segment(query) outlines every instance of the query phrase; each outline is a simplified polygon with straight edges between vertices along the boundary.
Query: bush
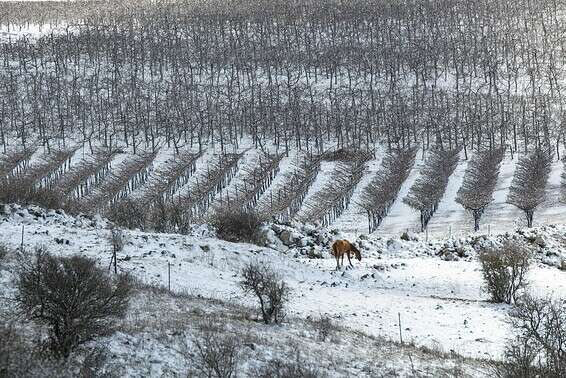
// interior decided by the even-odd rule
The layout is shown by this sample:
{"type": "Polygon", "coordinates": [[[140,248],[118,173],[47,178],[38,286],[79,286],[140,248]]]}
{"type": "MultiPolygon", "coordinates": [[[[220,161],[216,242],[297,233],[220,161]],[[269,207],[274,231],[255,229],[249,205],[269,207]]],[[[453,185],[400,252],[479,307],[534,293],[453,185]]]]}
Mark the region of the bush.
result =
{"type": "Polygon", "coordinates": [[[272,360],[266,365],[254,371],[252,375],[258,378],[316,378],[325,377],[326,374],[321,373],[313,366],[311,366],[308,362],[301,359],[298,351],[295,357],[291,356],[285,360],[276,359],[272,360]]]}
{"type": "Polygon", "coordinates": [[[48,348],[57,356],[68,357],[73,348],[97,337],[111,332],[115,318],[124,316],[127,309],[131,290],[129,277],[121,275],[114,282],[96,265],[94,260],[82,256],[64,257],[55,257],[40,249],[37,249],[35,259],[20,262],[16,284],[17,290],[16,299],[20,308],[27,318],[47,327],[49,336],[48,348]]]}
{"type": "Polygon", "coordinates": [[[479,259],[487,291],[491,296],[492,301],[498,303],[511,303],[516,301],[518,292],[526,287],[528,284],[526,277],[531,261],[531,251],[516,241],[507,241],[499,248],[483,249],[479,254],[479,259]]]}
{"type": "Polygon", "coordinates": [[[506,378],[525,377],[566,377],[566,305],[562,302],[554,301],[550,299],[539,299],[526,295],[519,300],[510,315],[511,327],[516,333],[505,349],[504,355],[505,359],[504,363],[497,366],[495,370],[497,376],[506,378]]]}
{"type": "Polygon", "coordinates": [[[227,333],[220,325],[210,324],[202,324],[199,328],[199,332],[193,340],[196,351],[193,358],[194,368],[201,376],[223,378],[235,377],[237,374],[237,368],[240,352],[240,343],[235,335],[227,333]]]}
{"type": "Polygon", "coordinates": [[[263,220],[258,214],[252,211],[234,210],[221,210],[216,212],[210,220],[210,224],[216,229],[217,235],[220,239],[233,242],[248,242],[252,243],[257,242],[263,220]]]}
{"type": "Polygon", "coordinates": [[[335,327],[331,320],[328,316],[321,316],[312,322],[314,329],[316,330],[319,341],[325,342],[331,335],[335,329],[335,327]]]}
{"type": "Polygon", "coordinates": [[[130,229],[136,229],[144,230],[146,225],[146,210],[136,202],[129,199],[125,199],[114,204],[108,209],[107,216],[110,220],[120,227],[130,229]]]}
{"type": "Polygon", "coordinates": [[[15,181],[10,183],[6,182],[0,182],[0,203],[18,203],[22,205],[27,205],[32,204],[49,209],[58,209],[63,208],[63,201],[60,195],[56,191],[45,188],[34,188],[30,183],[15,181]]]}
{"type": "Polygon", "coordinates": [[[258,299],[263,319],[265,324],[270,324],[273,320],[276,324],[284,318],[284,307],[289,298],[290,293],[290,289],[286,283],[280,279],[279,275],[268,266],[258,263],[249,263],[244,268],[242,272],[243,279],[240,283],[242,290],[247,294],[253,294],[258,299]]]}

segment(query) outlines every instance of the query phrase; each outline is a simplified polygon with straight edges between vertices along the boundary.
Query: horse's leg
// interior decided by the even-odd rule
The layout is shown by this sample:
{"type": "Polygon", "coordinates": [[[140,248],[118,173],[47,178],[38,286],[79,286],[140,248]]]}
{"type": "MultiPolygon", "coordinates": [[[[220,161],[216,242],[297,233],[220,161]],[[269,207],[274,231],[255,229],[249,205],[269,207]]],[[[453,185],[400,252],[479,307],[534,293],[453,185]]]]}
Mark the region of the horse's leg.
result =
{"type": "Polygon", "coordinates": [[[354,268],[353,267],[350,256],[350,251],[348,251],[347,255],[350,267],[354,268]]]}
{"type": "Polygon", "coordinates": [[[335,255],[336,263],[337,263],[336,270],[339,270],[340,268],[339,262],[339,258],[338,254],[335,255]]]}
{"type": "Polygon", "coordinates": [[[344,265],[344,253],[342,253],[341,260],[341,266],[343,269],[344,265]]]}

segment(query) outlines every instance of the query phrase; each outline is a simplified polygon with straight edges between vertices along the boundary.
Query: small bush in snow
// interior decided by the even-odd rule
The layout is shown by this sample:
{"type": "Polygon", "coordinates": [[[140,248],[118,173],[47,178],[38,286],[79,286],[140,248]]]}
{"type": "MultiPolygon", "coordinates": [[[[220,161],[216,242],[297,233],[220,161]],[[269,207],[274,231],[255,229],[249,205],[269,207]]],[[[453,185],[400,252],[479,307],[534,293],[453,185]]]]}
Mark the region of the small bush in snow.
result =
{"type": "Polygon", "coordinates": [[[516,333],[505,348],[503,364],[497,365],[495,369],[496,376],[504,378],[527,377],[566,377],[566,304],[562,301],[554,301],[550,299],[537,299],[525,294],[518,302],[510,314],[511,329],[516,333]]]}
{"type": "Polygon", "coordinates": [[[267,365],[253,371],[253,376],[259,378],[318,378],[325,377],[328,375],[319,372],[317,368],[300,358],[299,352],[298,351],[295,357],[291,356],[285,360],[276,359],[269,361],[267,365]]]}
{"type": "Polygon", "coordinates": [[[272,268],[260,263],[252,263],[246,265],[242,271],[243,280],[239,284],[245,293],[254,295],[258,300],[263,319],[266,325],[272,322],[278,323],[284,318],[284,307],[289,298],[290,293],[290,289],[287,285],[272,268]]]}
{"type": "Polygon", "coordinates": [[[518,292],[526,287],[528,283],[526,277],[531,261],[531,251],[516,241],[507,241],[499,248],[491,248],[480,251],[479,256],[483,276],[487,290],[491,296],[492,301],[499,303],[511,303],[516,301],[518,292]]]}
{"type": "Polygon", "coordinates": [[[216,229],[218,237],[224,240],[234,242],[255,242],[258,238],[263,220],[258,214],[252,211],[234,210],[229,209],[225,210],[220,210],[215,213],[210,222],[216,229]]]}
{"type": "Polygon", "coordinates": [[[94,260],[80,256],[66,257],[55,257],[38,248],[35,258],[20,262],[16,283],[17,290],[16,299],[20,308],[27,318],[47,327],[49,336],[48,348],[57,356],[68,357],[73,348],[100,335],[111,333],[115,318],[124,316],[127,309],[130,295],[132,290],[129,277],[121,275],[114,281],[102,270],[97,267],[94,260]]]}
{"type": "Polygon", "coordinates": [[[193,368],[200,376],[222,378],[236,377],[237,369],[240,353],[240,343],[235,335],[227,333],[219,325],[209,324],[204,324],[200,326],[198,334],[194,337],[193,342],[195,349],[193,360],[193,368]]]}
{"type": "Polygon", "coordinates": [[[318,339],[324,343],[331,335],[335,329],[334,325],[329,317],[323,315],[313,321],[312,323],[317,333],[318,339]]]}

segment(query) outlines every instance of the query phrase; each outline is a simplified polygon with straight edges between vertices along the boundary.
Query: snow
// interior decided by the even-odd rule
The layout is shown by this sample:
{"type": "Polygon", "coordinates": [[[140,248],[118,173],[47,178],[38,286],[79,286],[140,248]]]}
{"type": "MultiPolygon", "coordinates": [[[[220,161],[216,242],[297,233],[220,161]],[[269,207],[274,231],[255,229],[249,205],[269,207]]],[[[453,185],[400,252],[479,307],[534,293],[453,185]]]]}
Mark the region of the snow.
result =
{"type": "MultiPolygon", "coordinates": [[[[345,326],[373,335],[395,340],[399,338],[398,319],[401,315],[403,339],[417,344],[455,352],[468,357],[499,358],[508,333],[506,321],[508,306],[488,303],[477,262],[471,257],[449,262],[434,256],[446,244],[443,240],[425,241],[409,241],[375,238],[361,240],[364,257],[361,262],[355,261],[355,268],[341,272],[335,271],[335,262],[326,251],[321,259],[309,259],[294,255],[290,249],[287,253],[253,245],[228,243],[214,238],[207,229],[200,227],[188,235],[143,233],[138,231],[126,231],[128,243],[118,257],[120,270],[130,272],[143,281],[167,286],[167,266],[171,263],[171,286],[173,290],[250,305],[250,298],[243,295],[238,286],[240,269],[249,261],[262,261],[276,268],[293,289],[294,295],[289,308],[292,315],[303,318],[327,314],[345,326]]],[[[108,239],[108,223],[83,217],[74,218],[52,211],[45,213],[34,208],[28,209],[12,206],[0,225],[0,238],[14,248],[20,246],[22,226],[25,232],[24,245],[27,250],[43,244],[53,253],[62,255],[79,254],[97,259],[103,267],[109,265],[111,248],[108,239]],[[58,244],[55,238],[69,240],[69,244],[58,244]]],[[[542,295],[557,295],[566,289],[566,273],[538,262],[532,270],[530,278],[535,292],[542,295]]],[[[538,229],[548,243],[547,251],[558,250],[566,256],[559,247],[566,236],[566,227],[538,229]]]]}

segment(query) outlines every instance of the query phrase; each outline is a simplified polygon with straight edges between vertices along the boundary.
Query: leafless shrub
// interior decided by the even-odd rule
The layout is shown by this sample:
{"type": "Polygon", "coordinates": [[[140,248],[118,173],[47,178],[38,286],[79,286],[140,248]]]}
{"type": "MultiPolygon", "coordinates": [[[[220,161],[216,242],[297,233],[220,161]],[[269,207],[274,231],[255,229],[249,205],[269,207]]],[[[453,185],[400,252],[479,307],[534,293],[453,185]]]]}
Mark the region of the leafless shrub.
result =
{"type": "Polygon", "coordinates": [[[510,325],[514,334],[505,348],[503,363],[496,365],[494,371],[496,376],[505,378],[542,377],[558,378],[566,376],[566,307],[563,301],[535,298],[529,295],[525,295],[519,299],[510,314],[510,325]]]}
{"type": "Polygon", "coordinates": [[[38,188],[33,186],[25,185],[17,181],[11,182],[5,181],[0,184],[0,203],[18,203],[24,205],[32,204],[49,209],[60,209],[64,207],[62,200],[58,193],[46,188],[38,188]]]}
{"type": "Polygon", "coordinates": [[[374,232],[384,219],[395,200],[403,183],[407,178],[413,165],[417,149],[412,147],[412,149],[402,150],[387,154],[383,159],[382,166],[368,186],[365,187],[361,195],[361,201],[360,206],[365,209],[368,215],[370,233],[374,232]]]}
{"type": "Polygon", "coordinates": [[[135,201],[130,199],[125,199],[118,202],[109,208],[106,214],[108,218],[117,225],[124,228],[145,230],[147,213],[145,208],[135,201]]]}
{"type": "Polygon", "coordinates": [[[20,309],[27,318],[47,327],[49,336],[48,348],[57,356],[68,357],[75,347],[98,336],[111,333],[115,318],[125,316],[131,291],[131,285],[127,276],[121,276],[114,282],[92,260],[81,256],[65,257],[54,257],[39,247],[33,259],[25,258],[20,262],[16,283],[17,291],[16,300],[20,309]]]}
{"type": "Polygon", "coordinates": [[[199,375],[208,377],[225,378],[235,377],[237,373],[238,364],[240,357],[241,344],[237,336],[228,332],[220,324],[212,324],[204,323],[199,326],[198,332],[193,338],[193,343],[195,348],[193,360],[193,368],[199,375]]]}
{"type": "Polygon", "coordinates": [[[431,151],[430,156],[418,179],[410,189],[409,193],[403,200],[406,204],[420,212],[421,228],[424,231],[437,208],[447,186],[449,178],[452,174],[457,165],[459,157],[459,150],[446,150],[436,149],[431,151]]]}
{"type": "Polygon", "coordinates": [[[224,240],[235,242],[256,242],[260,229],[260,228],[264,221],[258,214],[252,211],[246,211],[238,209],[220,209],[212,215],[209,221],[211,225],[215,227],[218,237],[224,240]]]}
{"type": "Polygon", "coordinates": [[[478,256],[481,266],[487,292],[491,295],[491,299],[497,303],[510,303],[515,302],[519,291],[527,287],[528,283],[526,277],[531,261],[532,254],[530,250],[516,241],[507,241],[499,248],[483,249],[478,256]]]}
{"type": "Polygon", "coordinates": [[[474,231],[478,231],[480,218],[486,208],[493,200],[492,196],[496,186],[500,165],[504,155],[504,149],[501,148],[479,153],[470,161],[465,173],[462,185],[459,189],[457,195],[456,202],[461,204],[464,208],[472,213],[474,220],[474,231]]]}
{"type": "Polygon", "coordinates": [[[292,355],[283,360],[279,359],[274,359],[270,361],[264,366],[253,371],[253,376],[260,378],[317,378],[326,377],[327,374],[322,373],[312,364],[302,359],[298,350],[294,356],[292,355]]]}
{"type": "Polygon", "coordinates": [[[246,265],[242,271],[243,280],[240,282],[240,286],[245,293],[254,295],[258,301],[264,323],[269,325],[272,321],[278,323],[285,317],[284,308],[290,296],[290,289],[288,286],[273,269],[262,263],[257,263],[251,262],[246,265]]]}
{"type": "Polygon", "coordinates": [[[516,206],[524,212],[527,220],[527,227],[532,227],[533,222],[534,212],[537,206],[544,202],[546,185],[551,170],[552,156],[549,152],[542,149],[536,149],[534,152],[521,158],[517,165],[507,198],[507,202],[516,206]]]}
{"type": "Polygon", "coordinates": [[[335,331],[336,327],[332,322],[332,320],[327,316],[321,315],[320,317],[312,321],[312,325],[317,333],[317,336],[320,341],[325,342],[332,334],[335,331]]]}

